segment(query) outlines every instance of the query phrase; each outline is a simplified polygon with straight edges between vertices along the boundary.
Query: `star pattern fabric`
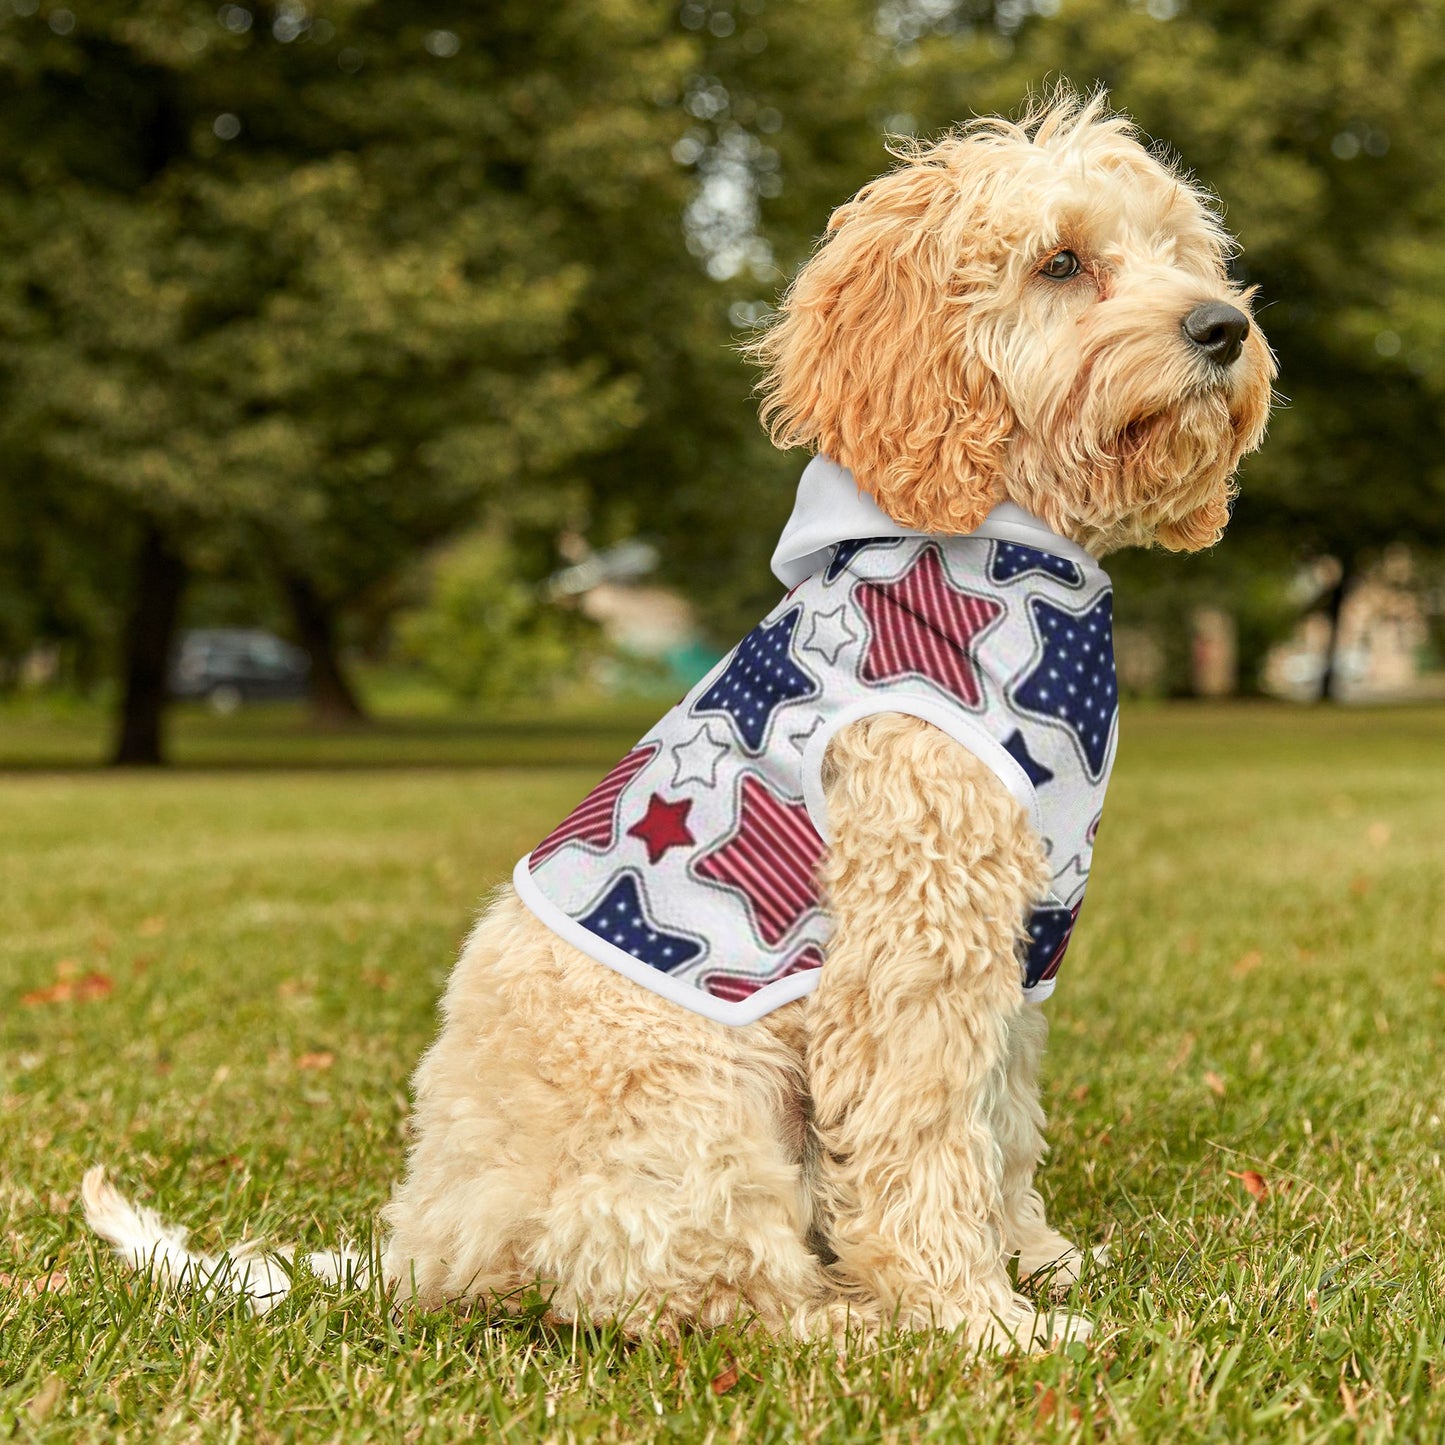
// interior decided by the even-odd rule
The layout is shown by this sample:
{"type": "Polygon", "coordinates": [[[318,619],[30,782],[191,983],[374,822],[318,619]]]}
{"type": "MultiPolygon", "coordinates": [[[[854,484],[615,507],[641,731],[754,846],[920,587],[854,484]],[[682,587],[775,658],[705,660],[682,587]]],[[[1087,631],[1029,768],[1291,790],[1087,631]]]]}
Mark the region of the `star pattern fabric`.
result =
{"type": "Polygon", "coordinates": [[[1021,730],[1016,729],[1003,743],[1003,747],[1019,764],[1028,778],[1029,782],[1036,788],[1053,779],[1055,775],[1053,771],[1030,754],[1021,730]]]}
{"type": "Polygon", "coordinates": [[[692,707],[693,714],[720,713],[727,718],[748,750],[754,753],[761,751],[776,711],[790,703],[817,695],[818,682],[794,660],[792,646],[803,608],[795,607],[774,622],[756,627],[738,646],[724,671],[692,707]]]}
{"type": "Polygon", "coordinates": [[[705,975],[700,985],[714,997],[730,1002],[736,1002],[750,997],[761,988],[783,978],[822,967],[824,960],[823,950],[817,944],[809,944],[765,975],[749,974],[715,970],[705,975]]]}
{"type": "Polygon", "coordinates": [[[693,864],[697,876],[737,891],[745,901],[759,935],[770,947],[779,944],[808,914],[819,908],[814,875],[823,853],[822,840],[813,827],[803,804],[786,801],[774,794],[757,775],[749,773],[743,777],[736,829],[724,842],[693,864]]]}
{"type": "Polygon", "coordinates": [[[686,820],[693,806],[691,798],[668,802],[659,793],[652,793],[644,817],[627,830],[628,836],[640,839],[647,847],[649,864],[656,864],[671,848],[692,845],[697,841],[688,829],[686,820]]]}
{"type": "Polygon", "coordinates": [[[534,864],[540,864],[569,842],[579,842],[601,850],[610,849],[617,836],[617,817],[619,801],[627,785],[658,753],[659,745],[652,744],[636,748],[620,761],[565,819],[530,854],[534,864]]]}
{"type": "Polygon", "coordinates": [[[684,935],[666,931],[648,917],[639,880],[635,874],[625,872],[611,887],[593,909],[578,920],[583,928],[661,972],[670,972],[696,958],[702,951],[702,942],[684,935]]]}
{"type": "Polygon", "coordinates": [[[1059,906],[1034,909],[1027,926],[1029,941],[1026,947],[1024,965],[1024,985],[1027,989],[1055,976],[1067,950],[1079,911],[1078,905],[1071,909],[1059,906]]]}
{"type": "Polygon", "coordinates": [[[853,559],[866,549],[876,547],[892,547],[898,545],[898,539],[878,538],[842,541],[835,548],[824,574],[826,581],[831,582],[848,569],[853,559]]]}
{"type": "Polygon", "coordinates": [[[989,576],[996,582],[1007,582],[1036,572],[1056,578],[1072,587],[1082,587],[1084,579],[1081,568],[1074,561],[1020,543],[997,541],[993,545],[989,576]]]}
{"type": "Polygon", "coordinates": [[[815,987],[834,927],[818,882],[829,811],[821,741],[854,719],[894,711],[923,717],[991,767],[1028,812],[1048,864],[1049,893],[1029,918],[1017,961],[1028,999],[1049,995],[1086,889],[1115,737],[1109,580],[1097,564],[1066,545],[1055,554],[1014,543],[1012,534],[878,539],[839,545],[833,562],[803,580],[729,656],[693,688],[513,874],[519,897],[546,923],[595,958],[673,1001],[723,1023],[747,1024],[815,987]]]}
{"type": "Polygon", "coordinates": [[[714,787],[718,764],[728,751],[727,744],[716,740],[712,735],[709,726],[705,723],[684,742],[672,748],[671,753],[674,763],[672,786],[676,788],[688,783],[700,783],[707,788],[714,787]]]}
{"type": "Polygon", "coordinates": [[[830,665],[835,664],[840,653],[850,644],[857,641],[860,634],[847,623],[845,606],[841,603],[828,613],[814,613],[810,620],[809,632],[802,644],[803,650],[818,654],[830,665]]]}
{"type": "Polygon", "coordinates": [[[788,733],[789,746],[801,755],[805,750],[814,735],[822,726],[822,719],[814,717],[807,727],[788,733]]]}
{"type": "Polygon", "coordinates": [[[907,677],[922,677],[945,690],[973,709],[983,703],[983,689],[974,652],[983,636],[1005,612],[1000,602],[954,587],[946,577],[937,546],[926,546],[906,572],[897,581],[860,583],[854,593],[871,629],[860,674],[867,683],[884,684],[907,677]]]}
{"type": "Polygon", "coordinates": [[[1117,713],[1118,697],[1112,642],[1112,594],[1106,591],[1085,613],[1075,614],[1036,597],[1028,604],[1041,649],[1036,665],[1011,692],[1014,703],[1026,712],[1067,729],[1094,779],[1102,776],[1117,713]]]}

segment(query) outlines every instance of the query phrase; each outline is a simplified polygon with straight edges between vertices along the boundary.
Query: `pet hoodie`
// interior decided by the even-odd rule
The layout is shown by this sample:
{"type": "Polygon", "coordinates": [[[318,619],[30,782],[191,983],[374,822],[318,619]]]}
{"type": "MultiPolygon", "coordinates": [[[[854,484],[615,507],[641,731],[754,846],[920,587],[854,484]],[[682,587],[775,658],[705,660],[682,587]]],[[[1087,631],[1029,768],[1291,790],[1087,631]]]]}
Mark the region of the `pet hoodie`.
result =
{"type": "Polygon", "coordinates": [[[1112,648],[1112,591],[1106,574],[1086,552],[1010,502],[997,506],[973,534],[930,536],[899,527],[858,489],[850,472],[821,456],[808,465],[771,567],[789,591],[768,616],[704,677],[515,868],[514,883],[521,900],[552,930],[600,962],[687,1008],[724,1023],[745,1024],[816,988],[832,928],[815,879],[829,833],[821,774],[826,745],[839,728],[876,712],[904,713],[934,724],[980,758],[1024,806],[1046,850],[1052,876],[1051,892],[1029,918],[1019,966],[1026,999],[1047,998],[1079,912],[1117,738],[1117,691],[1112,648]]]}

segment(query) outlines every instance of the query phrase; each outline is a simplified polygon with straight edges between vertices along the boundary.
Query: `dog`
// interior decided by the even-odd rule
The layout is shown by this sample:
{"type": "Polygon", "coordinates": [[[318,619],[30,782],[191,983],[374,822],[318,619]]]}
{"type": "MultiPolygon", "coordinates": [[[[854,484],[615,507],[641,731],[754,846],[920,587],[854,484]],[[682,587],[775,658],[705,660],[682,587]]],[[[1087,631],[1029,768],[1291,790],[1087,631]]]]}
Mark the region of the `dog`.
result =
{"type": "MultiPolygon", "coordinates": [[[[1263,439],[1276,366],[1228,265],[1233,246],[1210,199],[1098,97],[1057,92],[1014,121],[980,118],[933,142],[901,145],[897,165],[842,206],[750,352],[763,369],[762,414],[776,445],[815,452],[774,565],[790,594],[520,865],[475,926],[446,989],[440,1034],[417,1068],[408,1169],[385,1211],[384,1278],[400,1300],[508,1302],[540,1286],[555,1320],[610,1319],[663,1337],[743,1319],[780,1336],[869,1339],[890,1328],[950,1328],[978,1349],[1040,1348],[1088,1335],[1089,1320],[1035,1306],[1008,1274],[1074,1281],[1085,1256],[1047,1222],[1034,1174],[1045,1149],[1038,1083],[1048,993],[1077,917],[1116,736],[1108,580],[1098,560],[1121,546],[1210,547],[1226,528],[1237,463],[1263,439]]],[[[220,1269],[91,1171],[83,1193],[90,1223],[130,1259],[176,1278],[220,1269]]],[[[264,1306],[285,1286],[255,1261],[226,1264],[229,1282],[264,1306]]]]}

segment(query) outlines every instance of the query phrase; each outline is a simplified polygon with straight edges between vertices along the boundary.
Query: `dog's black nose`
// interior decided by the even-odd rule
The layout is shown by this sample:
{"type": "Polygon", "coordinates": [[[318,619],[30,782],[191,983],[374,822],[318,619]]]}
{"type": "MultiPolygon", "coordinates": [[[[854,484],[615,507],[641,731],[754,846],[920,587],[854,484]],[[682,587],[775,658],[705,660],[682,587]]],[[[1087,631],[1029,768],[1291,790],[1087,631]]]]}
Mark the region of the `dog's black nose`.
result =
{"type": "Polygon", "coordinates": [[[1214,363],[1224,366],[1232,364],[1241,354],[1243,343],[1249,333],[1250,321],[1244,313],[1231,305],[1217,301],[1204,303],[1194,308],[1183,320],[1182,327],[1187,338],[1214,363]]]}

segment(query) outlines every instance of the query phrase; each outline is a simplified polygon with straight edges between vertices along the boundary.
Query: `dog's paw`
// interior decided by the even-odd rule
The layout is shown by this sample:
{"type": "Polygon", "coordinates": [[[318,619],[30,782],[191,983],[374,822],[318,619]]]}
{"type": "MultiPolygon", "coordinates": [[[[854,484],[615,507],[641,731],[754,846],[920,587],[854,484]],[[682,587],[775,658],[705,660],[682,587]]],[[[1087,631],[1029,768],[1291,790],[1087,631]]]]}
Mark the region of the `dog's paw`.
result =
{"type": "Polygon", "coordinates": [[[1086,1254],[1060,1237],[1061,1249],[1020,1252],[1018,1268],[1019,1284],[1046,1289],[1054,1293],[1065,1293],[1077,1282],[1084,1270],[1087,1259],[1099,1266],[1109,1261],[1109,1249],[1107,1245],[1095,1246],[1086,1254]]]}
{"type": "Polygon", "coordinates": [[[1059,1311],[1041,1311],[1031,1299],[1015,1295],[1005,1310],[996,1314],[980,1329],[970,1332],[970,1337],[980,1350],[995,1352],[1042,1352],[1089,1339],[1093,1324],[1086,1316],[1059,1311]]]}
{"type": "Polygon", "coordinates": [[[1092,1334],[1094,1326],[1091,1319],[1081,1314],[1062,1311],[1055,1311],[1039,1316],[1038,1326],[1035,1332],[1035,1348],[1044,1349],[1057,1348],[1087,1341],[1092,1334]]]}

